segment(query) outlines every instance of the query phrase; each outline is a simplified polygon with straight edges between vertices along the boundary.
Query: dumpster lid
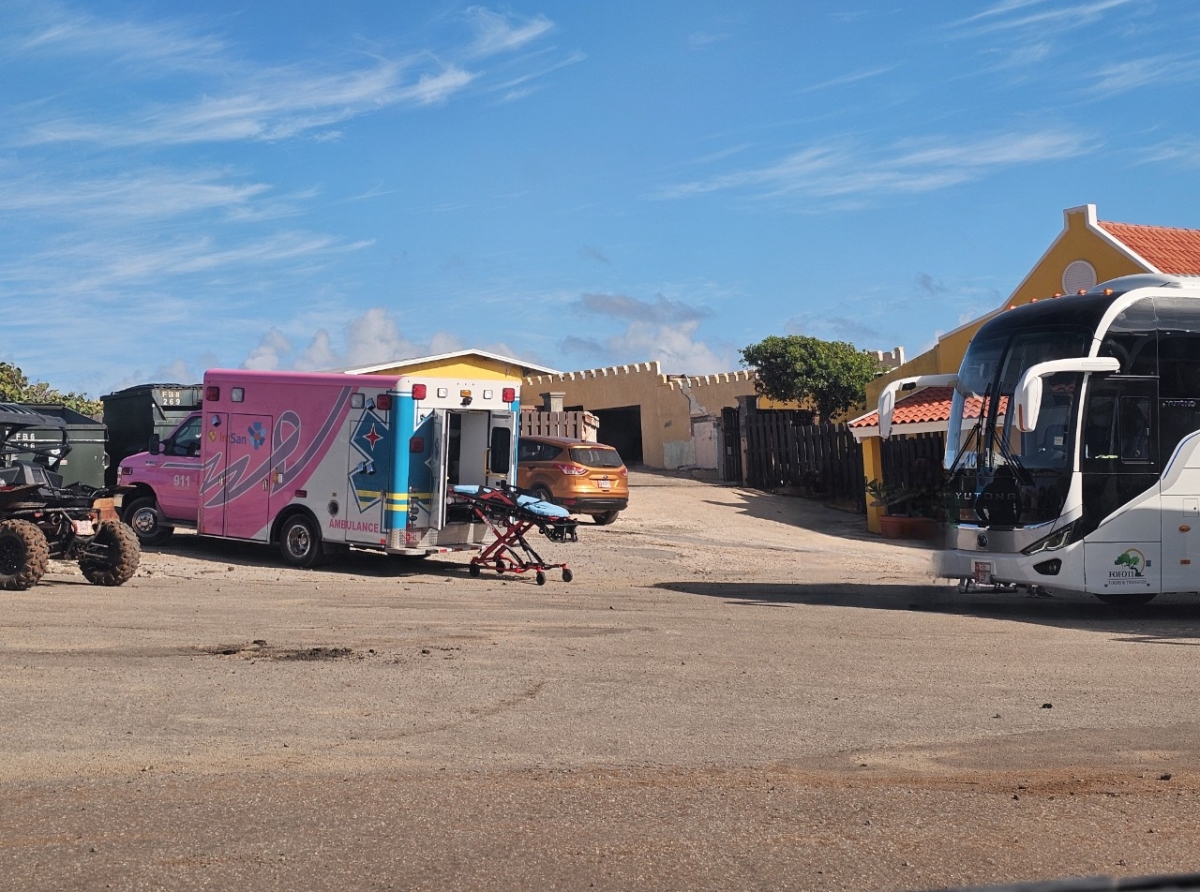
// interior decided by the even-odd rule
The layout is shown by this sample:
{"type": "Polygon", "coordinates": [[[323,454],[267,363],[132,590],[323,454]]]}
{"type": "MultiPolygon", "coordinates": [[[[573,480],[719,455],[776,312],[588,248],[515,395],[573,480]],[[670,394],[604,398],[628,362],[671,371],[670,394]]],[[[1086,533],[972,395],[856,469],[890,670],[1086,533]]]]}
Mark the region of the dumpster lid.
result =
{"type": "Polygon", "coordinates": [[[49,455],[52,449],[60,450],[54,460],[56,464],[70,450],[66,424],[63,420],[45,415],[21,405],[13,403],[0,403],[0,451],[2,455],[26,452],[49,455]],[[60,442],[56,446],[22,444],[18,445],[10,441],[18,433],[32,429],[58,430],[60,442]]]}
{"type": "Polygon", "coordinates": [[[58,429],[65,428],[66,424],[62,419],[46,415],[16,403],[6,403],[0,402],[0,427],[21,429],[28,428],[53,428],[58,429]]]}
{"type": "Polygon", "coordinates": [[[157,390],[183,390],[199,388],[202,384],[158,383],[148,383],[135,385],[100,396],[101,401],[116,397],[136,395],[157,390]]]}

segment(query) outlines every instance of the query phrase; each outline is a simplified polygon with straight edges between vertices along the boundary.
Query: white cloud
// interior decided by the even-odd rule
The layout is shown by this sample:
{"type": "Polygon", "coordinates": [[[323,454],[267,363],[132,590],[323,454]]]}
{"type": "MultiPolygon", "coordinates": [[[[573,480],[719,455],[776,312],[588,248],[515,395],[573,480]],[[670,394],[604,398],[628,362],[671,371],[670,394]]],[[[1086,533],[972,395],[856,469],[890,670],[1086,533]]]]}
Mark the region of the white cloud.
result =
{"type": "Polygon", "coordinates": [[[1186,167],[1200,167],[1200,139],[1181,139],[1161,143],[1144,150],[1142,154],[1144,163],[1159,163],[1166,162],[1179,164],[1186,167]]]}
{"type": "Polygon", "coordinates": [[[1036,132],[994,135],[966,141],[929,139],[896,143],[884,150],[867,151],[854,146],[815,146],[794,153],[772,164],[730,172],[661,189],[654,198],[677,199],[721,191],[739,191],[764,199],[791,196],[813,198],[856,196],[867,199],[893,194],[926,192],[982,178],[993,170],[1012,166],[1062,160],[1091,152],[1095,146],[1085,134],[1047,129],[1036,132]]]}
{"type": "Polygon", "coordinates": [[[700,322],[696,320],[672,324],[664,324],[643,320],[631,321],[623,333],[601,339],[572,336],[562,340],[560,347],[564,353],[582,357],[585,365],[609,365],[658,360],[666,374],[714,374],[738,369],[736,353],[732,348],[717,350],[696,337],[700,322]]]}
{"type": "Polygon", "coordinates": [[[1006,0],[960,21],[956,25],[975,35],[991,32],[1035,28],[1041,35],[1051,30],[1068,30],[1092,24],[1101,18],[1108,11],[1133,4],[1145,5],[1145,0],[1102,0],[1064,5],[1054,0],[1006,0]]]}
{"type": "Polygon", "coordinates": [[[244,363],[242,367],[254,370],[273,371],[279,369],[285,357],[291,353],[291,344],[281,331],[273,327],[263,337],[260,343],[251,353],[244,363]]]}
{"type": "Polygon", "coordinates": [[[804,93],[813,92],[833,87],[850,84],[880,76],[894,71],[897,66],[890,65],[888,66],[879,66],[846,74],[823,81],[804,88],[800,92],[804,93]]]}
{"type": "Polygon", "coordinates": [[[6,15],[13,15],[8,23],[9,33],[0,43],[7,56],[22,54],[69,58],[91,56],[117,60],[127,65],[152,66],[158,69],[207,70],[227,52],[227,42],[212,36],[195,33],[194,29],[180,23],[145,23],[106,19],[46,0],[26,7],[24,16],[15,13],[13,7],[6,7],[6,15]]]}
{"type": "Polygon", "coordinates": [[[190,102],[161,105],[126,116],[125,122],[83,122],[67,117],[38,121],[29,126],[18,144],[35,145],[69,142],[93,143],[114,148],[137,145],[174,145],[207,142],[250,141],[277,141],[314,133],[327,138],[326,128],[348,119],[397,103],[428,105],[443,102],[470,83],[475,76],[453,66],[438,65],[434,70],[422,71],[406,85],[402,77],[415,61],[407,65],[397,62],[381,62],[367,69],[314,76],[299,68],[276,68],[246,72],[236,79],[240,90],[222,95],[203,95],[190,102]]]}
{"type": "Polygon", "coordinates": [[[1124,60],[1098,66],[1094,73],[1095,82],[1091,91],[1106,97],[1157,84],[1168,83],[1183,83],[1195,80],[1200,76],[1200,59],[1183,57],[1176,55],[1159,55],[1150,57],[1124,60]]]}
{"type": "Polygon", "coordinates": [[[472,6],[465,11],[464,15],[475,32],[475,38],[468,51],[472,56],[483,57],[519,49],[554,29],[553,23],[543,15],[537,15],[523,21],[510,14],[498,13],[481,6],[472,6]]]}
{"type": "MultiPolygon", "coordinates": [[[[148,168],[136,173],[118,173],[108,179],[92,178],[69,179],[57,174],[27,172],[24,177],[0,180],[0,210],[12,213],[32,213],[42,216],[49,214],[76,219],[88,216],[102,216],[108,229],[115,220],[137,219],[146,220],[190,214],[217,209],[233,214],[264,216],[265,206],[251,212],[251,204],[268,192],[270,187],[261,183],[234,184],[220,181],[225,178],[225,172],[212,170],[176,171],[148,168]]],[[[281,203],[276,205],[275,215],[289,213],[290,209],[281,203]]]]}

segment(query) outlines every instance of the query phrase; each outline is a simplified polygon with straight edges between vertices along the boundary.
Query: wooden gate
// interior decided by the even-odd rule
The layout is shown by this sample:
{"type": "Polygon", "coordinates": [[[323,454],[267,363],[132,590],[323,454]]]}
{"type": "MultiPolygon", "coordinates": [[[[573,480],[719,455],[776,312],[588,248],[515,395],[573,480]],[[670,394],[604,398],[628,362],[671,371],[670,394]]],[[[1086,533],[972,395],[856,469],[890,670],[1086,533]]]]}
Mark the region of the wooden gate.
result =
{"type": "Polygon", "coordinates": [[[739,408],[724,407],[722,411],[722,480],[741,483],[742,479],[742,460],[741,437],[739,408]]]}
{"type": "Polygon", "coordinates": [[[847,502],[860,512],[865,512],[866,504],[861,448],[845,424],[810,424],[811,413],[798,410],[769,410],[750,413],[746,424],[747,456],[746,481],[751,486],[762,489],[795,488],[807,495],[847,502]]]}

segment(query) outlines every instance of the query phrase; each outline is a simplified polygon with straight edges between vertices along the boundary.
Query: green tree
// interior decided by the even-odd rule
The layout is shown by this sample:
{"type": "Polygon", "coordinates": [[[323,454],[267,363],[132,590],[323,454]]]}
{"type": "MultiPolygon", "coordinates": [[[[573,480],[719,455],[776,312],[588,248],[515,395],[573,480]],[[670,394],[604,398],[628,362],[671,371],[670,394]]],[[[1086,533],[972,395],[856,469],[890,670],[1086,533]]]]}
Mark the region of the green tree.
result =
{"type": "Polygon", "coordinates": [[[784,337],[772,336],[741,349],[742,364],[757,370],[756,388],[758,392],[781,402],[810,400],[822,420],[831,420],[864,401],[866,384],[879,373],[878,364],[872,356],[847,342],[833,342],[805,336],[790,335],[784,337]]]}
{"type": "Polygon", "coordinates": [[[31,383],[21,369],[9,363],[0,362],[0,402],[10,402],[55,405],[62,405],[89,417],[99,416],[102,410],[102,405],[99,401],[90,399],[85,395],[72,392],[60,393],[43,382],[31,383]]]}

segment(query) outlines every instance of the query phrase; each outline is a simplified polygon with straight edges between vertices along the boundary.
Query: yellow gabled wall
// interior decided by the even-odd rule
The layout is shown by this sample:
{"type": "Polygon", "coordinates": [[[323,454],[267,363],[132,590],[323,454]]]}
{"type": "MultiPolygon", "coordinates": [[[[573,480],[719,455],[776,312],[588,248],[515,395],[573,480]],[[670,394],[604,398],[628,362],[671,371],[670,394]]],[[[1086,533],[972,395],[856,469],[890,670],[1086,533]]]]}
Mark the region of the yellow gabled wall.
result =
{"type": "MultiPolygon", "coordinates": [[[[868,383],[866,400],[869,411],[875,408],[884,385],[893,380],[921,375],[957,373],[972,337],[987,320],[1011,307],[1062,294],[1064,273],[1070,264],[1078,260],[1088,261],[1095,269],[1097,283],[1126,275],[1155,271],[1098,226],[1095,205],[1086,205],[1064,210],[1064,229],[1001,307],[939,338],[935,346],[901,366],[868,383]]],[[[881,442],[878,437],[863,439],[864,473],[868,481],[882,475],[881,442]]],[[[878,517],[883,511],[869,506],[867,519],[869,531],[880,532],[878,517]]]]}
{"type": "Polygon", "coordinates": [[[867,407],[874,408],[885,384],[893,380],[919,375],[957,373],[971,338],[988,319],[1011,306],[1021,305],[1063,292],[1063,275],[1068,265],[1077,260],[1087,261],[1096,269],[1097,283],[1125,275],[1154,271],[1097,226],[1095,205],[1085,205],[1064,210],[1064,229],[1029,273],[1001,307],[939,338],[935,346],[901,366],[869,383],[867,389],[867,407]]]}
{"type": "Polygon", "coordinates": [[[482,356],[471,356],[440,360],[434,359],[412,363],[399,362],[392,367],[373,370],[371,374],[390,375],[417,375],[426,374],[431,377],[469,379],[500,380],[510,381],[520,384],[524,374],[523,367],[482,356]]]}

